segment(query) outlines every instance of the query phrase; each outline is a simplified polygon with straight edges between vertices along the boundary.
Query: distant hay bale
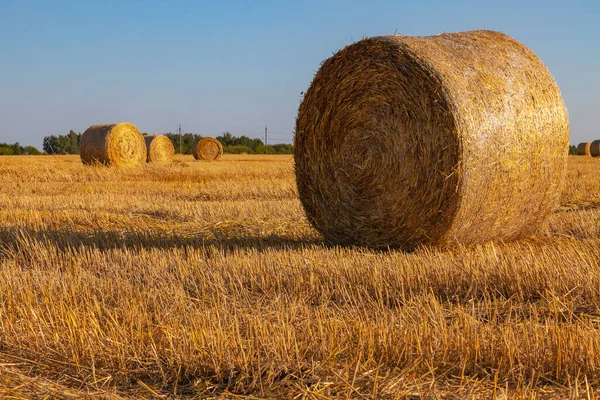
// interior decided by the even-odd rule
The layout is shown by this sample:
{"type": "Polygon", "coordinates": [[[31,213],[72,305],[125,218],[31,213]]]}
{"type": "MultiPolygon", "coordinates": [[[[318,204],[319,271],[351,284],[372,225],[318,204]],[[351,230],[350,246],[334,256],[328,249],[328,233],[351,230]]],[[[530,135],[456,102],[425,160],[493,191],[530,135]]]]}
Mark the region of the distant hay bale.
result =
{"type": "Polygon", "coordinates": [[[167,136],[163,135],[148,135],[143,137],[146,143],[147,155],[147,162],[160,163],[172,162],[175,152],[173,144],[171,140],[167,136]]]}
{"type": "Polygon", "coordinates": [[[100,124],[89,127],[83,134],[80,141],[80,155],[81,159],[84,164],[100,163],[108,165],[125,166],[136,166],[145,163],[146,157],[146,147],[144,139],[142,135],[134,125],[129,123],[115,123],[113,124],[100,124]]]}
{"type": "Polygon", "coordinates": [[[577,147],[577,155],[588,156],[592,155],[591,154],[590,149],[592,143],[590,142],[581,142],[577,147]]]}
{"type": "Polygon", "coordinates": [[[211,161],[220,159],[223,153],[223,148],[221,143],[217,140],[211,137],[205,137],[193,143],[192,150],[193,155],[196,160],[206,160],[211,161]]]}
{"type": "Polygon", "coordinates": [[[590,155],[594,157],[599,157],[600,155],[600,140],[596,140],[590,143],[590,155]]]}
{"type": "Polygon", "coordinates": [[[395,247],[410,249],[422,244],[446,247],[459,243],[472,244],[495,240],[515,240],[533,234],[557,205],[566,168],[569,141],[568,118],[559,88],[544,64],[524,45],[499,32],[472,31],[425,37],[386,36],[364,39],[341,50],[322,64],[304,98],[297,116],[294,153],[298,191],[308,219],[331,242],[380,248],[395,247]]]}

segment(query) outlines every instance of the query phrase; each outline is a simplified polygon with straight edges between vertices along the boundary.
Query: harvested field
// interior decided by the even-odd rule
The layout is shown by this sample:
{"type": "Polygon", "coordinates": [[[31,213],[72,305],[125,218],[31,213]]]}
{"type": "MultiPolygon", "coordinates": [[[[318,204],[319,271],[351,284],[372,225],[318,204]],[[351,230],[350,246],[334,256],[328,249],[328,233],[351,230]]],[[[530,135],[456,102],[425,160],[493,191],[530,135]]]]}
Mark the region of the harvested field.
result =
{"type": "Polygon", "coordinates": [[[290,156],[223,156],[220,163],[196,163],[191,156],[175,156],[173,165],[148,164],[136,169],[83,166],[78,156],[0,157],[0,356],[0,397],[101,398],[220,397],[231,398],[428,398],[592,398],[600,388],[600,164],[599,158],[570,156],[560,206],[530,240],[440,250],[429,246],[406,252],[329,245],[309,224],[299,200],[294,177],[294,164],[290,156]]]}

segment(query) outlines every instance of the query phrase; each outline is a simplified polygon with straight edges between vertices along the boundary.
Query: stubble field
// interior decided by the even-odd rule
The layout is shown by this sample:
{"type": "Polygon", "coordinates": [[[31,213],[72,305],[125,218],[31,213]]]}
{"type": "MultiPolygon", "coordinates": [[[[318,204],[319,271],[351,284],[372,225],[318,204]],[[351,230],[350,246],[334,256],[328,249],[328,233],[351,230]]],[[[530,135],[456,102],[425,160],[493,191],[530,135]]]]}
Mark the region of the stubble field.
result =
{"type": "Polygon", "coordinates": [[[221,162],[194,162],[190,156],[177,158],[173,165],[126,169],[83,166],[77,156],[0,157],[0,398],[175,398],[179,397],[288,398],[593,398],[600,383],[600,159],[571,156],[560,207],[533,239],[515,243],[498,243],[446,251],[423,247],[412,253],[327,245],[306,220],[296,193],[292,156],[224,156],[221,162]]]}

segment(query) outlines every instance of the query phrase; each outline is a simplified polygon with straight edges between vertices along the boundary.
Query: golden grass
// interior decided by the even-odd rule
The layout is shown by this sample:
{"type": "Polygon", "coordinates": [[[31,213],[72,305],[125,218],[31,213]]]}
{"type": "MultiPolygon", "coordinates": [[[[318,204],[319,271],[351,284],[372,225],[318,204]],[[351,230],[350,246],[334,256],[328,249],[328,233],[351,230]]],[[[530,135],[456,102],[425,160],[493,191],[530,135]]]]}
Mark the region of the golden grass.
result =
{"type": "Polygon", "coordinates": [[[327,245],[307,221],[297,196],[291,156],[224,156],[221,163],[195,163],[192,157],[176,156],[172,167],[149,164],[139,169],[84,167],[76,156],[0,157],[0,363],[0,397],[124,398],[232,396],[320,398],[568,398],[593,397],[600,386],[600,189],[598,159],[570,156],[566,187],[561,198],[561,207],[532,239],[508,244],[488,244],[445,251],[424,246],[411,253],[327,245]]]}

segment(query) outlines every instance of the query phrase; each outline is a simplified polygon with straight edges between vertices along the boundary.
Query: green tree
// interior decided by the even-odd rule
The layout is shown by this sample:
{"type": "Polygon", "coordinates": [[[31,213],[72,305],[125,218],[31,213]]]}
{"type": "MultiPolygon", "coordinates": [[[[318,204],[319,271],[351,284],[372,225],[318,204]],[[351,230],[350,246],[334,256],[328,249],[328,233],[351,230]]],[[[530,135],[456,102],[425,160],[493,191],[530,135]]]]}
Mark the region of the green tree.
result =
{"type": "Polygon", "coordinates": [[[572,145],[570,146],[569,147],[569,154],[572,155],[577,155],[577,150],[576,146],[572,145]]]}
{"type": "Polygon", "coordinates": [[[273,145],[273,147],[275,150],[277,154],[292,154],[293,152],[293,145],[291,144],[275,144],[277,145],[273,145]]]}
{"type": "Polygon", "coordinates": [[[44,137],[43,144],[43,151],[49,154],[79,154],[79,150],[80,140],[82,135],[72,130],[70,130],[68,134],[64,135],[53,135],[44,137]]]}
{"type": "Polygon", "coordinates": [[[18,155],[27,154],[25,148],[21,146],[17,141],[16,143],[12,144],[0,143],[0,155],[18,155]]]}
{"type": "Polygon", "coordinates": [[[14,155],[14,151],[13,146],[5,143],[0,143],[0,155],[14,155]]]}
{"type": "Polygon", "coordinates": [[[231,145],[229,146],[224,146],[223,148],[223,152],[229,154],[254,154],[254,152],[250,147],[241,145],[231,145]]]}
{"type": "Polygon", "coordinates": [[[277,154],[276,150],[275,149],[272,145],[268,145],[267,148],[267,154],[274,155],[272,154],[277,154]]]}
{"type": "Polygon", "coordinates": [[[25,149],[22,147],[20,145],[17,141],[16,143],[12,145],[13,153],[14,155],[18,155],[25,154],[25,149]]]}
{"type": "Polygon", "coordinates": [[[257,145],[254,149],[255,153],[258,154],[265,154],[265,147],[261,140],[261,143],[257,145]]]}
{"type": "Polygon", "coordinates": [[[229,132],[225,132],[220,136],[218,136],[214,139],[216,139],[225,147],[230,145],[234,145],[235,139],[229,132]]]}
{"type": "MultiPolygon", "coordinates": [[[[264,145],[261,139],[255,138],[256,139],[252,139],[252,145],[250,146],[257,154],[260,153],[258,149],[257,148],[258,146],[264,146],[264,145]]],[[[264,147],[262,149],[263,154],[264,152],[264,147]]]]}
{"type": "Polygon", "coordinates": [[[48,154],[63,154],[63,149],[58,137],[54,135],[44,137],[43,144],[43,151],[47,153],[48,154]]]}
{"type": "Polygon", "coordinates": [[[39,155],[43,154],[35,147],[31,146],[26,146],[24,149],[26,154],[29,155],[39,155]]]}
{"type": "Polygon", "coordinates": [[[79,152],[80,134],[78,134],[72,130],[71,129],[69,133],[65,138],[65,142],[63,150],[65,154],[79,154],[79,152]]]}
{"type": "Polygon", "coordinates": [[[247,136],[243,135],[234,140],[234,144],[240,146],[244,146],[250,148],[252,148],[253,140],[247,136]]]}

